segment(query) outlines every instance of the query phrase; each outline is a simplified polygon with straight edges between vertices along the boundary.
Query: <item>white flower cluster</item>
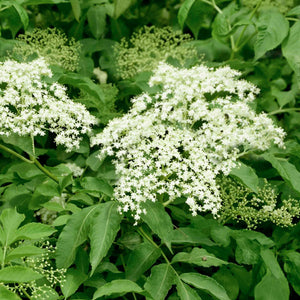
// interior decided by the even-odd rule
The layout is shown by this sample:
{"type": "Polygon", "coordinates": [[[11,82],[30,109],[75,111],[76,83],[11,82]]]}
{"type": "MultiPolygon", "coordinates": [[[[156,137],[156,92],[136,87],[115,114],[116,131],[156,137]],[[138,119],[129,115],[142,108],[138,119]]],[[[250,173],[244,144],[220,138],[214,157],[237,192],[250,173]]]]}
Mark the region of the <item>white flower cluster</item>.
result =
{"type": "Polygon", "coordinates": [[[187,69],[178,69],[165,63],[161,63],[150,80],[150,86],[157,85],[162,86],[161,92],[154,95],[143,94],[133,99],[133,108],[121,118],[113,119],[102,133],[93,138],[92,144],[99,144],[102,148],[101,152],[103,156],[108,155],[115,156],[114,163],[120,178],[115,189],[115,196],[122,204],[119,211],[132,210],[136,220],[140,219],[140,214],[145,212],[142,204],[146,201],[172,201],[178,198],[185,199],[193,215],[205,211],[209,211],[216,216],[221,206],[221,201],[218,186],[215,180],[217,175],[222,173],[228,175],[232,168],[237,166],[238,154],[248,150],[265,150],[273,143],[283,147],[284,131],[280,128],[276,127],[266,114],[256,114],[247,104],[254,100],[259,90],[252,84],[237,78],[240,73],[227,67],[223,67],[215,70],[202,65],[187,69]]]}
{"type": "MultiPolygon", "coordinates": [[[[41,222],[45,224],[53,224],[53,223],[58,216],[58,215],[57,211],[47,209],[47,208],[44,207],[35,212],[35,216],[40,218],[41,222]]],[[[56,203],[58,203],[64,210],[66,206],[67,194],[63,193],[59,196],[55,196],[49,200],[49,202],[56,203]]]]}
{"type": "Polygon", "coordinates": [[[0,63],[0,136],[4,135],[8,136],[13,133],[23,136],[29,135],[34,136],[41,135],[45,135],[46,131],[50,131],[56,135],[55,140],[56,144],[61,144],[65,146],[68,151],[79,146],[81,135],[91,131],[91,125],[95,124],[96,120],[86,109],[84,105],[72,101],[66,93],[66,89],[63,85],[56,83],[49,84],[43,79],[47,77],[52,77],[52,72],[42,57],[28,63],[21,63],[11,60],[0,63]]]}
{"type": "Polygon", "coordinates": [[[84,170],[84,169],[80,167],[76,164],[71,162],[68,163],[64,165],[69,168],[69,169],[73,174],[74,177],[79,177],[83,174],[84,170]]]}

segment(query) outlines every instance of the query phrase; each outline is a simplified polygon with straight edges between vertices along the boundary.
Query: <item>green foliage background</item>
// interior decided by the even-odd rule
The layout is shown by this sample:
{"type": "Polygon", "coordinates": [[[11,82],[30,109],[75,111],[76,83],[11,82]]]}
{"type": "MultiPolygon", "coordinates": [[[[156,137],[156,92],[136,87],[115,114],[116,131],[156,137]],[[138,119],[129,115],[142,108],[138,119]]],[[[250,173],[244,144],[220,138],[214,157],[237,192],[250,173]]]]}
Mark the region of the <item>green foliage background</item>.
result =
{"type": "MultiPolygon", "coordinates": [[[[112,199],[114,183],[117,179],[110,158],[99,162],[97,148],[90,148],[88,138],[84,139],[77,151],[66,153],[62,147],[56,148],[50,136],[35,139],[36,157],[32,152],[31,139],[24,137],[11,136],[1,138],[0,149],[0,284],[0,299],[147,299],[151,300],[238,299],[276,300],[297,299],[300,294],[300,225],[294,220],[295,226],[282,228],[270,222],[259,223],[254,231],[246,229],[245,223],[229,218],[220,223],[208,214],[192,217],[180,204],[172,203],[165,208],[160,202],[147,204],[147,213],[138,225],[133,227],[132,218],[118,214],[116,202],[112,199]],[[46,240],[57,250],[49,256],[49,264],[38,269],[28,262],[27,257],[40,257],[45,250],[38,244],[46,240]],[[44,272],[51,267],[65,274],[61,280],[50,282],[44,272]],[[54,217],[52,224],[43,224],[37,212],[44,208],[53,213],[54,217]],[[76,178],[66,166],[73,161],[85,171],[76,178]],[[67,199],[64,204],[49,201],[63,193],[67,199]],[[33,298],[35,289],[41,291],[40,298],[33,298]]],[[[243,168],[230,176],[240,184],[254,191],[265,178],[283,200],[290,196],[300,202],[300,92],[300,4],[293,1],[250,1],[210,0],[9,0],[0,2],[0,57],[3,62],[14,49],[23,43],[20,34],[39,28],[56,28],[80,44],[78,71],[72,71],[57,67],[52,67],[57,81],[68,86],[68,90],[73,99],[82,103],[101,120],[101,124],[94,130],[101,131],[109,120],[129,110],[131,97],[149,90],[147,73],[140,73],[123,81],[117,73],[113,48],[124,38],[128,38],[144,26],[169,26],[190,34],[194,39],[191,43],[197,51],[199,60],[212,67],[227,65],[242,72],[244,78],[259,86],[261,92],[255,103],[257,112],[266,111],[287,133],[285,150],[273,148],[264,153],[252,153],[242,157],[243,168]]]]}

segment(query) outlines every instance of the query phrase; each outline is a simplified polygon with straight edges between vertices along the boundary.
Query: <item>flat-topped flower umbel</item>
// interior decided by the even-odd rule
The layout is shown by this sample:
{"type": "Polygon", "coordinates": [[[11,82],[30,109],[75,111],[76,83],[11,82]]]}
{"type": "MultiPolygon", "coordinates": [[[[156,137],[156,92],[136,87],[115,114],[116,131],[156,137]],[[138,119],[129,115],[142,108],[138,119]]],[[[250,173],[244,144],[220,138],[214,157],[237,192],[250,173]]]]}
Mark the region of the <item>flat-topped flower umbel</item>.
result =
{"type": "Polygon", "coordinates": [[[240,73],[227,67],[219,68],[215,70],[202,65],[187,69],[181,69],[162,63],[155,71],[150,80],[150,85],[160,85],[162,90],[154,95],[142,94],[132,100],[133,105],[130,111],[121,118],[113,119],[103,131],[92,139],[92,144],[100,144],[102,156],[109,155],[115,157],[114,163],[120,178],[115,189],[115,198],[122,203],[120,211],[132,210],[137,221],[143,211],[143,202],[160,200],[170,202],[178,198],[184,198],[193,215],[203,211],[209,211],[216,216],[221,206],[221,200],[216,178],[218,174],[228,175],[232,168],[238,165],[237,159],[240,154],[250,150],[267,150],[273,143],[283,147],[284,131],[274,125],[272,120],[265,114],[258,114],[247,105],[254,100],[259,91],[253,84],[237,78],[240,73]]]}
{"type": "Polygon", "coordinates": [[[44,79],[47,77],[52,77],[52,72],[42,57],[28,63],[20,63],[16,61],[10,60],[0,63],[0,136],[8,136],[13,133],[22,136],[44,136],[48,130],[56,135],[55,140],[56,144],[64,145],[69,152],[74,148],[78,148],[83,134],[89,133],[92,125],[96,123],[96,119],[87,111],[84,105],[72,101],[66,93],[66,89],[63,85],[56,83],[49,83],[44,79]]]}

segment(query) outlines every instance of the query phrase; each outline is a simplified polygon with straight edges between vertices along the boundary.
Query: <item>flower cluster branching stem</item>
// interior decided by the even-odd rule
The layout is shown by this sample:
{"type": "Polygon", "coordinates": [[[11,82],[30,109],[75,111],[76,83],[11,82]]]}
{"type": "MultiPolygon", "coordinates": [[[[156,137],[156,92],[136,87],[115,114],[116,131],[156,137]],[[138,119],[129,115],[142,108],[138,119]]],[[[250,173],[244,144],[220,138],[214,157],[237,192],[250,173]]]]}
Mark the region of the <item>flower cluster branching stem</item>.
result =
{"type": "Polygon", "coordinates": [[[33,161],[26,158],[13,150],[5,146],[0,144],[0,149],[1,149],[11,154],[24,161],[25,162],[32,164],[34,163],[33,161]]]}
{"type": "MultiPolygon", "coordinates": [[[[0,149],[1,149],[11,154],[27,163],[33,164],[46,175],[58,184],[59,184],[59,179],[52,173],[43,166],[38,160],[35,156],[29,155],[30,159],[28,159],[21,155],[15,151],[1,144],[0,145],[0,149]]],[[[72,194],[72,190],[67,187],[64,189],[70,194],[72,194]]]]}
{"type": "Polygon", "coordinates": [[[22,291],[25,296],[30,300],[33,299],[31,297],[24,288],[21,288],[22,291]]]}
{"type": "Polygon", "coordinates": [[[274,115],[283,113],[288,112],[300,111],[300,108],[284,108],[286,109],[281,109],[273,111],[268,113],[268,115],[274,115]]]}

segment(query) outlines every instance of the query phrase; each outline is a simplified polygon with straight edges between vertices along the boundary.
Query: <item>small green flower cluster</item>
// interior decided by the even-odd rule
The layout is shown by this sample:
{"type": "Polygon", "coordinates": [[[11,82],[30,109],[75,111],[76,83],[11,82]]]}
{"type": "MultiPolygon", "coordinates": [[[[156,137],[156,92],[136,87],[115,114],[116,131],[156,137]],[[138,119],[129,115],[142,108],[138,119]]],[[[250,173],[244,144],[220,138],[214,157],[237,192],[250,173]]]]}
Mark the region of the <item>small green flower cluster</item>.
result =
{"type": "Polygon", "coordinates": [[[219,213],[219,220],[224,223],[226,223],[230,220],[234,220],[238,222],[244,222],[248,229],[255,229],[260,224],[268,222],[271,222],[278,226],[284,227],[293,226],[293,219],[300,216],[300,201],[292,198],[280,200],[277,192],[276,192],[266,180],[263,187],[259,189],[257,193],[255,193],[248,188],[229,177],[223,177],[218,180],[221,200],[222,198],[222,207],[219,213]]]}
{"type": "MultiPolygon", "coordinates": [[[[259,9],[263,9],[271,7],[276,7],[281,13],[285,13],[289,11],[294,5],[294,0],[263,0],[261,4],[259,9]]],[[[259,0],[243,0],[243,5],[248,7],[252,9],[261,1],[259,0]]]]}
{"type": "Polygon", "coordinates": [[[52,28],[42,29],[36,28],[31,32],[27,32],[18,36],[18,40],[21,41],[17,45],[13,50],[12,55],[21,58],[21,60],[26,61],[30,58],[43,57],[48,65],[57,65],[67,70],[71,71],[75,71],[78,67],[80,44],[73,39],[68,39],[65,34],[61,32],[56,28],[52,28]]]}
{"type": "Polygon", "coordinates": [[[197,56],[197,52],[191,44],[192,38],[187,34],[183,34],[177,31],[173,31],[170,27],[158,28],[153,26],[151,27],[144,27],[137,32],[133,34],[129,42],[125,39],[122,39],[120,43],[115,48],[117,70],[121,77],[121,78],[126,79],[132,77],[138,73],[148,71],[154,71],[160,62],[165,61],[170,57],[179,61],[180,64],[184,64],[187,58],[192,58],[197,56]]]}
{"type": "Polygon", "coordinates": [[[43,254],[29,257],[24,257],[23,261],[24,261],[25,266],[30,268],[36,272],[44,276],[45,279],[43,283],[35,281],[15,284],[14,286],[9,285],[5,284],[4,286],[11,291],[22,296],[23,295],[30,295],[30,299],[53,299],[53,296],[57,295],[54,288],[58,285],[62,285],[65,281],[66,269],[59,269],[55,268],[51,259],[52,259],[55,253],[56,249],[55,247],[51,245],[49,241],[44,241],[38,246],[45,251],[43,254]]]}

